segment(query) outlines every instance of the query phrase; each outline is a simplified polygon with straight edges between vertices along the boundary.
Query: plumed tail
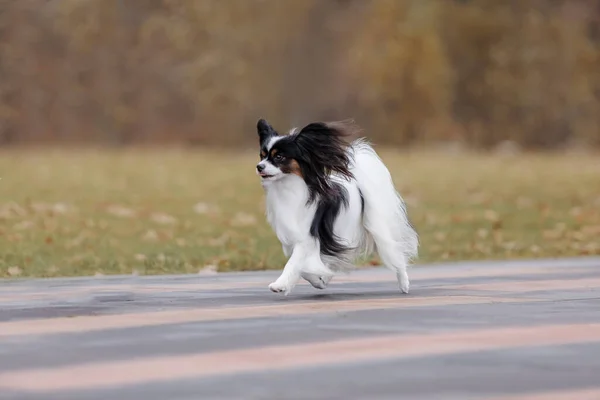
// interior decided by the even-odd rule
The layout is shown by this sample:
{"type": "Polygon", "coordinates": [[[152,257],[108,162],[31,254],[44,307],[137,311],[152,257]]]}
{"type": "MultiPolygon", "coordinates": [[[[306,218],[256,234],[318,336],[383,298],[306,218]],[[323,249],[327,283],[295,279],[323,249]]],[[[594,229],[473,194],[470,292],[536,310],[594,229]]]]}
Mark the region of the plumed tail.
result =
{"type": "Polygon", "coordinates": [[[370,235],[384,264],[393,269],[403,269],[411,261],[417,258],[419,241],[417,233],[409,221],[404,201],[395,188],[389,170],[369,143],[363,139],[358,139],[352,143],[349,150],[352,154],[352,161],[350,169],[356,181],[364,201],[363,226],[370,235]]]}

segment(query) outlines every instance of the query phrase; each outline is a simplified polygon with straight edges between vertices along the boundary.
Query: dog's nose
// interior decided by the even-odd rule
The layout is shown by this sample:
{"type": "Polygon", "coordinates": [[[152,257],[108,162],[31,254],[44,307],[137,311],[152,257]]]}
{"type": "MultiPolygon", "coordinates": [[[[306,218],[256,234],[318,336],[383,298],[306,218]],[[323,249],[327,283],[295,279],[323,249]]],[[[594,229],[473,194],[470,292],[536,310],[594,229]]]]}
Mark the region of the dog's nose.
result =
{"type": "Polygon", "coordinates": [[[261,163],[257,164],[257,168],[256,166],[258,172],[262,172],[265,168],[265,165],[263,164],[259,164],[261,163]]]}

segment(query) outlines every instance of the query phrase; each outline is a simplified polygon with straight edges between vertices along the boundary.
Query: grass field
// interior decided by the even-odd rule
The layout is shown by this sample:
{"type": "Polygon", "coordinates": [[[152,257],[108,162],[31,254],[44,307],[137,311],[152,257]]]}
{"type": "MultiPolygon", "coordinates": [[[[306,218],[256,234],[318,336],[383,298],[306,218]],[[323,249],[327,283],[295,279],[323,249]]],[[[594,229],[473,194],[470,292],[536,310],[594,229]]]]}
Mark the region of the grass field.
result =
{"type": "MultiPolygon", "coordinates": [[[[0,276],[66,276],[122,273],[127,274],[186,273],[281,268],[285,260],[278,242],[265,220],[262,189],[254,172],[257,154],[231,151],[137,150],[4,150],[0,156],[0,276]]],[[[420,262],[468,259],[493,259],[600,254],[600,157],[596,155],[531,155],[511,157],[470,154],[456,155],[423,151],[408,153],[381,151],[382,158],[389,164],[397,186],[407,201],[411,218],[421,237],[420,262]]]]}

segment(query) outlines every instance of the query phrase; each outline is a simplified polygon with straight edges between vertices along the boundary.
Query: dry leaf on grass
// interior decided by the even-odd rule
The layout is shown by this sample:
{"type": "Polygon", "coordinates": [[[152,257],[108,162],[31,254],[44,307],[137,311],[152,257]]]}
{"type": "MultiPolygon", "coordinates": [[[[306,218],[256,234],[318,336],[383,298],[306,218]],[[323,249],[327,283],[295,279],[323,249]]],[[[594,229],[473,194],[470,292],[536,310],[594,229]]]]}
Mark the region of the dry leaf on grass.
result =
{"type": "Polygon", "coordinates": [[[218,207],[214,205],[202,202],[197,202],[193,207],[193,211],[197,214],[203,215],[206,214],[213,214],[218,212],[218,207]]]}
{"type": "Polygon", "coordinates": [[[132,209],[128,207],[117,205],[112,205],[108,207],[106,211],[110,214],[118,217],[125,218],[131,218],[135,216],[136,214],[135,210],[132,209]]]}
{"type": "Polygon", "coordinates": [[[212,246],[213,247],[217,247],[225,245],[230,239],[230,234],[229,236],[226,232],[220,236],[216,238],[214,238],[208,239],[208,245],[212,246]]]}
{"type": "Polygon", "coordinates": [[[253,215],[248,213],[240,212],[235,215],[236,216],[232,219],[231,224],[234,226],[251,226],[256,224],[257,220],[256,216],[253,215]]]}
{"type": "Polygon", "coordinates": [[[53,203],[35,202],[30,204],[30,208],[37,213],[44,213],[65,214],[74,211],[74,207],[64,202],[53,203]]]}
{"type": "Polygon", "coordinates": [[[35,223],[32,221],[28,220],[24,220],[14,225],[13,228],[16,230],[25,230],[30,229],[35,227],[35,223]]]}
{"type": "Polygon", "coordinates": [[[142,237],[143,240],[146,241],[150,241],[155,242],[153,241],[158,241],[159,237],[158,233],[154,230],[147,230],[142,237]]]}
{"type": "Polygon", "coordinates": [[[529,249],[532,253],[537,254],[539,254],[541,251],[542,250],[540,246],[536,245],[531,245],[529,249]]]}
{"type": "Polygon", "coordinates": [[[210,264],[209,264],[200,269],[198,272],[199,275],[213,275],[218,273],[218,268],[216,265],[210,264]]]}
{"type": "Polygon", "coordinates": [[[434,235],[434,236],[436,240],[441,242],[446,240],[447,236],[448,235],[444,232],[436,232],[434,235]]]}
{"type": "Polygon", "coordinates": [[[495,222],[499,220],[500,218],[498,214],[495,210],[486,210],[484,213],[484,218],[489,221],[491,222],[495,222]]]}
{"type": "Polygon", "coordinates": [[[153,213],[151,216],[152,221],[156,222],[156,223],[165,225],[169,225],[177,223],[177,218],[174,217],[166,213],[153,213]]]}
{"type": "Polygon", "coordinates": [[[22,207],[18,204],[14,202],[9,203],[0,205],[0,218],[8,219],[16,217],[22,217],[27,215],[26,209],[22,207]]]}
{"type": "Polygon", "coordinates": [[[517,205],[519,209],[530,208],[531,208],[534,206],[534,202],[532,199],[525,197],[521,196],[517,198],[517,205]]]}
{"type": "Polygon", "coordinates": [[[10,276],[19,276],[21,275],[23,271],[22,270],[19,266],[11,266],[9,267],[8,267],[7,271],[10,276]]]}
{"type": "Polygon", "coordinates": [[[489,231],[486,229],[482,228],[477,231],[477,236],[482,239],[484,239],[488,237],[489,235],[489,231]]]}
{"type": "Polygon", "coordinates": [[[544,230],[542,233],[542,237],[547,240],[555,240],[561,238],[563,235],[563,231],[554,229],[555,230],[544,230]]]}

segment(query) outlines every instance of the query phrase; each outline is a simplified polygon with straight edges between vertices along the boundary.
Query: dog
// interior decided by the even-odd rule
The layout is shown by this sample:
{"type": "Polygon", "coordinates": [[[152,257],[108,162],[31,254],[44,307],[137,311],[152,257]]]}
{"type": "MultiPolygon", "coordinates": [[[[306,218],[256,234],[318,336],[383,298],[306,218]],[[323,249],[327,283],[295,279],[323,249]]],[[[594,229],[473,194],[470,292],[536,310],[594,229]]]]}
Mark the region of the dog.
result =
{"type": "Polygon", "coordinates": [[[407,269],[408,264],[418,256],[419,238],[408,218],[405,202],[395,188],[389,170],[367,140],[356,135],[361,131],[353,121],[313,122],[300,129],[295,128],[281,136],[266,120],[261,118],[257,123],[260,148],[260,162],[255,166],[266,196],[266,218],[280,242],[288,260],[280,276],[268,286],[271,291],[289,295],[301,278],[307,281],[315,288],[324,290],[337,272],[349,273],[355,267],[354,263],[359,257],[377,253],[385,266],[395,273],[400,291],[408,294],[410,285],[407,269]]]}

